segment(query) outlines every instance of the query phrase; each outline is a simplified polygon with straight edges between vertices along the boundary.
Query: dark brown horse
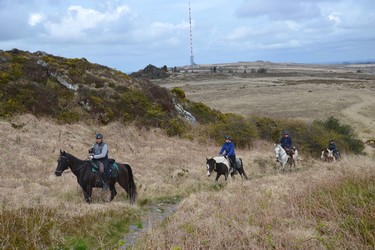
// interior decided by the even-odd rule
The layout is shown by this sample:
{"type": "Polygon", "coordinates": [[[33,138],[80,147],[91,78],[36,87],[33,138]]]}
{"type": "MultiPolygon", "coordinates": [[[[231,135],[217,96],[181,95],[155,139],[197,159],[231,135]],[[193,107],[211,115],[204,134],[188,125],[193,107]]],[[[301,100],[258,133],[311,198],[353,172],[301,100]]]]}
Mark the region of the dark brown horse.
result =
{"type": "MultiPolygon", "coordinates": [[[[234,177],[234,173],[233,172],[229,173],[230,166],[230,162],[229,159],[223,156],[219,156],[219,157],[210,158],[210,159],[206,158],[207,176],[210,176],[214,170],[217,174],[215,180],[216,182],[219,178],[222,174],[223,175],[225,176],[225,180],[226,182],[229,174],[233,177],[234,177]]],[[[238,169],[237,170],[240,175],[242,179],[248,180],[248,178],[245,172],[243,167],[243,163],[241,158],[236,158],[237,162],[238,169]]]]}
{"type": "MultiPolygon", "coordinates": [[[[55,171],[55,176],[61,176],[64,170],[70,168],[73,173],[77,178],[77,181],[83,190],[84,196],[86,202],[91,203],[92,188],[95,187],[102,188],[103,184],[101,174],[97,173],[100,171],[93,171],[94,164],[90,161],[81,160],[70,154],[60,150],[60,155],[57,161],[57,167],[55,171]]],[[[116,182],[126,191],[131,204],[134,204],[136,199],[137,195],[136,187],[131,167],[127,164],[116,163],[119,169],[110,167],[112,168],[112,175],[108,181],[111,193],[110,202],[117,194],[115,187],[116,182]]]]}

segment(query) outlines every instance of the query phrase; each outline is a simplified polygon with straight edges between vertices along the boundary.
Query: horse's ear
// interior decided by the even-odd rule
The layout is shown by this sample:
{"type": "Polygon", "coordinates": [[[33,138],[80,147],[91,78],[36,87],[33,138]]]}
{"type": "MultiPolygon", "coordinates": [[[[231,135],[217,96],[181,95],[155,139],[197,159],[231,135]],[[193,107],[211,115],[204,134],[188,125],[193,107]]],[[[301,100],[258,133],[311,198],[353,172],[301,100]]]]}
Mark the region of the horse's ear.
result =
{"type": "Polygon", "coordinates": [[[60,155],[63,153],[61,149],[60,150],[60,155]]]}

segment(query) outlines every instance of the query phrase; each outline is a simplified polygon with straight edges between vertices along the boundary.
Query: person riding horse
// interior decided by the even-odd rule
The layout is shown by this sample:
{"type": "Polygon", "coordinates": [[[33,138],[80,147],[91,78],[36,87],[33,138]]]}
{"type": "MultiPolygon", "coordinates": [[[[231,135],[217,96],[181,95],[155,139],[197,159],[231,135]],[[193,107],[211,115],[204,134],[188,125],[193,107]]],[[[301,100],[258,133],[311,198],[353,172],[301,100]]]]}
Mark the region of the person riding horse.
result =
{"type": "Polygon", "coordinates": [[[333,139],[330,139],[328,147],[328,149],[332,151],[333,153],[333,155],[337,161],[338,158],[338,154],[339,156],[338,150],[336,146],[336,144],[335,144],[333,139]]]}
{"type": "Polygon", "coordinates": [[[223,155],[230,159],[230,169],[229,171],[230,173],[233,168],[233,173],[236,174],[238,173],[237,169],[238,169],[236,160],[236,156],[234,146],[233,140],[232,142],[230,135],[229,137],[228,135],[224,137],[225,141],[218,155],[221,156],[224,152],[225,150],[225,155],[223,155]]]}
{"type": "Polygon", "coordinates": [[[90,156],[89,157],[90,160],[102,162],[104,166],[104,170],[102,175],[103,181],[103,189],[105,190],[109,190],[108,180],[110,175],[109,170],[108,146],[103,140],[103,135],[99,133],[97,134],[96,135],[96,141],[91,149],[89,149],[90,156]]]}
{"type": "Polygon", "coordinates": [[[292,160],[293,158],[292,141],[291,137],[289,135],[288,131],[284,131],[284,136],[280,139],[280,143],[282,147],[291,158],[292,160]]]}

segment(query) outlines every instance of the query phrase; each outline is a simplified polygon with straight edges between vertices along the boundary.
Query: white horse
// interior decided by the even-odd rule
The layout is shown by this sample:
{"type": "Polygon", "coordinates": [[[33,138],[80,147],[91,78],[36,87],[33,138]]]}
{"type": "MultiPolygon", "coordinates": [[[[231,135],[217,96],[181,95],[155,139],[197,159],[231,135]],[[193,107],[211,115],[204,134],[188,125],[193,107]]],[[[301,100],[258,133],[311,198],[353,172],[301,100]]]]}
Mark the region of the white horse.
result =
{"type": "Polygon", "coordinates": [[[285,165],[288,164],[290,168],[290,172],[292,169],[293,166],[296,170],[296,163],[298,156],[298,150],[294,147],[292,148],[293,152],[293,158],[290,158],[290,157],[282,147],[280,144],[275,144],[275,152],[276,158],[280,165],[279,168],[279,173],[284,172],[285,168],[285,165]]]}

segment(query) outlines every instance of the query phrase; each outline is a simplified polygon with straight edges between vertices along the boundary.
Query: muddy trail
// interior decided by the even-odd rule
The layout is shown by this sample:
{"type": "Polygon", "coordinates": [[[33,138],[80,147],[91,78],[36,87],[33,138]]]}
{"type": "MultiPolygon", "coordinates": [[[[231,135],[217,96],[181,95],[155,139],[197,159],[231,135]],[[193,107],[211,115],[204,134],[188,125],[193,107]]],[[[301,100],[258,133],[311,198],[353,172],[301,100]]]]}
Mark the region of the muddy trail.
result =
{"type": "Polygon", "coordinates": [[[179,203],[176,199],[176,203],[161,203],[150,205],[144,210],[142,215],[141,224],[133,224],[129,226],[129,234],[125,235],[123,239],[126,243],[120,249],[124,250],[127,249],[131,249],[135,245],[137,241],[141,236],[144,233],[156,226],[175,212],[179,203]]]}

